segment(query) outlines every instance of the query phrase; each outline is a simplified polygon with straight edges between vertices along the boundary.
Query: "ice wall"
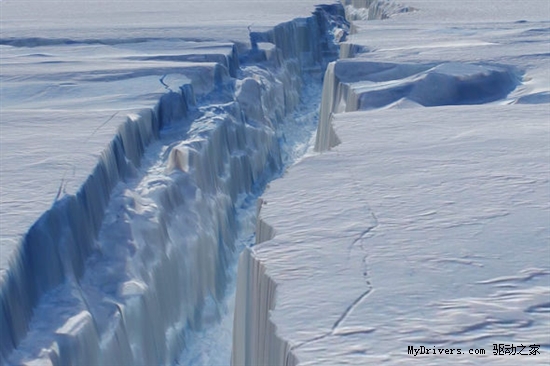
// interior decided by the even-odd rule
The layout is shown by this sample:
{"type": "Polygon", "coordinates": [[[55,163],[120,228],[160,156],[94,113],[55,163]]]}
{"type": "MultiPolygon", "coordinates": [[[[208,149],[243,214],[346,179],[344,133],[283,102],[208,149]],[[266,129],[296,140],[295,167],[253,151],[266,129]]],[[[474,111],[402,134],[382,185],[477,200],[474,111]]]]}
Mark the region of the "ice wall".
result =
{"type": "Polygon", "coordinates": [[[298,361],[291,351],[291,345],[277,334],[277,328],[270,318],[270,311],[275,307],[276,282],[266,273],[266,269],[261,262],[256,259],[250,249],[245,249],[239,258],[239,270],[237,286],[237,293],[233,333],[233,342],[232,365],[281,365],[286,366],[297,365],[298,361]]]}
{"type": "Polygon", "coordinates": [[[170,364],[185,345],[185,330],[200,328],[200,314],[207,298],[218,300],[224,292],[226,271],[236,232],[235,205],[246,196],[257,193],[281,168],[278,126],[299,104],[303,73],[321,71],[337,53],[330,32],[344,14],[337,5],[317,8],[312,16],[284,23],[267,32],[251,32],[251,48],[226,60],[198,65],[191,83],[166,93],[154,107],[129,116],[100,158],[96,167],[76,194],[64,196],[42,215],[23,238],[18,254],[12,258],[10,270],[2,273],[0,288],[1,347],[0,363],[91,364],[170,364]]]}

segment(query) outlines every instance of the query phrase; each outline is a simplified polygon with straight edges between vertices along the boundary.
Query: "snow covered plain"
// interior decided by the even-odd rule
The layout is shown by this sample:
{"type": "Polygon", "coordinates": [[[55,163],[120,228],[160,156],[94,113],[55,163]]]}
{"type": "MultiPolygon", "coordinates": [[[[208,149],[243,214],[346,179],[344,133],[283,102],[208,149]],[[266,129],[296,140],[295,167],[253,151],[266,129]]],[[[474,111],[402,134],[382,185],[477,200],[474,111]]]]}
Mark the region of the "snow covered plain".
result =
{"type": "MultiPolygon", "coordinates": [[[[315,2],[283,3],[277,1],[131,2],[76,1],[72,2],[1,2],[2,39],[1,130],[1,263],[0,312],[1,326],[0,364],[167,364],[190,360],[185,351],[205,322],[227,311],[224,301],[236,247],[248,241],[246,223],[255,213],[255,197],[282,168],[304,151],[315,125],[322,73],[327,61],[337,56],[332,29],[342,23],[341,7],[329,6],[315,11],[315,2]]],[[[228,364],[230,337],[225,337],[226,359],[228,364]]]]}
{"type": "Polygon", "coordinates": [[[346,1],[353,34],[341,48],[341,57],[348,58],[329,65],[325,78],[315,150],[290,169],[285,177],[272,183],[262,198],[255,246],[244,250],[239,265],[232,360],[235,365],[277,364],[292,365],[377,364],[429,365],[458,364],[550,364],[550,57],[550,4],[545,1],[408,1],[400,8],[394,2],[346,1]],[[493,355],[493,344],[521,346],[540,345],[538,355],[493,355]],[[383,14],[383,8],[400,11],[384,20],[361,21],[383,14]],[[409,347],[429,349],[430,354],[408,355],[409,347]],[[485,355],[469,354],[481,350],[485,355]]]}

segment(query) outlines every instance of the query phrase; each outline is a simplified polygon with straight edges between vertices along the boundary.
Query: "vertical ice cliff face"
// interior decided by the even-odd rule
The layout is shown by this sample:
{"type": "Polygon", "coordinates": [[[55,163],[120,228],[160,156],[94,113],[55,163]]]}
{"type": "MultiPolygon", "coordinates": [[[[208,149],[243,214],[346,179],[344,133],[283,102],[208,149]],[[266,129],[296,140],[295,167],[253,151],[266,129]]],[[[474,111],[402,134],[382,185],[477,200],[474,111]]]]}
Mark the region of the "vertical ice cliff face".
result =
{"type": "MultiPolygon", "coordinates": [[[[334,62],[329,64],[325,73],[322,95],[322,99],[319,116],[319,122],[316,136],[315,147],[315,151],[324,151],[339,144],[340,142],[338,137],[334,131],[331,122],[332,114],[337,112],[341,105],[340,101],[345,101],[346,98],[343,98],[344,90],[341,90],[346,86],[338,81],[334,72],[335,64],[334,62]]],[[[345,91],[347,92],[347,87],[345,91]]]]}
{"type": "Polygon", "coordinates": [[[277,334],[277,328],[270,318],[270,310],[274,309],[277,284],[269,277],[263,264],[255,258],[250,249],[245,249],[239,258],[239,271],[237,287],[237,297],[235,307],[235,322],[233,332],[233,344],[232,365],[275,365],[290,366],[297,365],[298,361],[291,351],[291,345],[277,334]]]}
{"type": "Polygon", "coordinates": [[[251,33],[252,49],[232,56],[224,61],[197,63],[187,75],[191,82],[165,94],[154,108],[130,115],[99,159],[97,166],[76,194],[63,196],[33,226],[26,235],[9,271],[3,273],[0,288],[1,345],[0,364],[42,363],[47,364],[170,364],[185,346],[187,329],[200,329],[201,313],[206,301],[218,302],[224,293],[229,259],[234,249],[235,235],[238,229],[235,218],[236,206],[259,191],[282,168],[279,127],[300,102],[304,73],[320,73],[337,52],[330,33],[336,24],[342,25],[343,12],[339,6],[318,7],[313,16],[284,23],[267,32],[251,33]]]}

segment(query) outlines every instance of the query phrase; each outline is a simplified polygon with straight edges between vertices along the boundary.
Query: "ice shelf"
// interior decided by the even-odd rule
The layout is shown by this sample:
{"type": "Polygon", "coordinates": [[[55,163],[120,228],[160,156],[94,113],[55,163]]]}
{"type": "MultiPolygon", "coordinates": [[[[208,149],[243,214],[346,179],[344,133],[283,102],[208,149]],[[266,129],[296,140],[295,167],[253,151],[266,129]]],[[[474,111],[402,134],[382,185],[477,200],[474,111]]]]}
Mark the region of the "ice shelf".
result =
{"type": "MultiPolygon", "coordinates": [[[[154,107],[135,110],[127,116],[85,180],[73,193],[61,183],[53,204],[30,228],[9,258],[1,274],[0,291],[1,346],[0,364],[93,364],[146,365],[175,363],[186,342],[186,329],[199,329],[202,310],[207,302],[218,302],[225,292],[228,262],[238,230],[235,218],[236,207],[260,192],[268,181],[279,174],[283,166],[280,148],[281,126],[300,104],[302,86],[307,75],[320,74],[337,55],[333,29],[344,26],[342,6],[318,6],[311,16],[292,20],[269,29],[250,32],[250,46],[219,44],[204,48],[190,47],[184,52],[152,56],[130,52],[125,58],[131,66],[108,63],[100,70],[84,67],[80,77],[107,82],[163,73],[159,81],[166,89],[154,107]],[[159,69],[158,62],[168,63],[159,69]]],[[[2,43],[7,47],[33,47],[32,42],[49,43],[45,39],[26,38],[2,43]]],[[[97,42],[89,40],[59,41],[63,44],[83,43],[86,47],[97,42]]],[[[17,88],[18,83],[8,83],[7,88],[17,88]]],[[[131,40],[125,47],[136,47],[131,40]]]]}
{"type": "Polygon", "coordinates": [[[409,1],[400,6],[391,1],[345,1],[346,11],[354,32],[341,47],[342,60],[329,64],[325,76],[315,150],[271,185],[260,201],[256,245],[244,251],[240,256],[233,338],[233,365],[440,364],[517,364],[516,360],[492,355],[494,344],[540,345],[540,355],[530,357],[528,363],[546,365],[550,357],[547,313],[550,296],[549,197],[550,145],[548,56],[540,50],[547,47],[549,4],[538,0],[528,6],[514,1],[484,2],[471,7],[461,2],[409,1]],[[429,348],[434,353],[417,355],[409,353],[409,346],[429,348]]]}

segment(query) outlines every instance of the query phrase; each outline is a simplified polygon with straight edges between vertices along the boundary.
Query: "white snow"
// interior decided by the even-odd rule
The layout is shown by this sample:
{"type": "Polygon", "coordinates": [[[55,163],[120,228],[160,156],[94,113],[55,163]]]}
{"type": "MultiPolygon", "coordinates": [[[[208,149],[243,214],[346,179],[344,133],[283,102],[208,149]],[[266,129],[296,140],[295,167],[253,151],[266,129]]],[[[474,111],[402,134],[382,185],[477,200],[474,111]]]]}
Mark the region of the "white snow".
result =
{"type": "MultiPolygon", "coordinates": [[[[283,179],[272,182],[262,198],[256,245],[244,251],[240,258],[235,312],[233,364],[333,365],[338,364],[508,364],[549,364],[550,346],[548,307],[550,298],[550,125],[548,40],[550,5],[543,1],[524,2],[504,1],[495,2],[411,1],[400,7],[389,1],[386,20],[354,21],[354,33],[341,48],[343,57],[354,57],[328,65],[315,150],[290,169],[283,179]],[[493,356],[493,344],[541,345],[537,356],[493,356]],[[444,355],[410,355],[407,347],[442,350],[444,355]],[[471,355],[468,351],[483,348],[486,355],[471,355]],[[411,12],[392,12],[406,6],[411,12]]],[[[358,2],[354,5],[383,7],[383,2],[358,2]]],[[[352,11],[347,14],[366,14],[370,11],[352,11]]]]}
{"type": "MultiPolygon", "coordinates": [[[[274,326],[300,364],[369,363],[413,363],[407,352],[407,345],[468,348],[483,347],[492,355],[492,343],[548,344],[548,289],[549,267],[548,226],[549,194],[548,107],[513,106],[468,107],[392,110],[338,114],[333,124],[342,144],[319,156],[311,156],[296,164],[283,179],[273,182],[262,200],[261,220],[274,229],[274,238],[254,246],[242,259],[238,298],[259,310],[248,310],[248,316],[269,306],[274,307],[269,318],[274,324],[260,323],[258,333],[269,333],[274,326]],[[257,291],[249,277],[272,284],[274,303],[257,291]],[[245,271],[244,261],[258,270],[245,271]]],[[[418,362],[423,364],[509,362],[507,358],[426,358],[418,362]]],[[[247,343],[238,338],[236,343],[268,353],[280,348],[279,343],[256,343],[252,332],[247,343]]],[[[543,349],[543,355],[528,360],[536,365],[548,362],[548,349],[543,349]]],[[[246,306],[237,304],[237,317],[246,306]]],[[[252,355],[251,361],[238,363],[256,364],[252,355]]]]}

